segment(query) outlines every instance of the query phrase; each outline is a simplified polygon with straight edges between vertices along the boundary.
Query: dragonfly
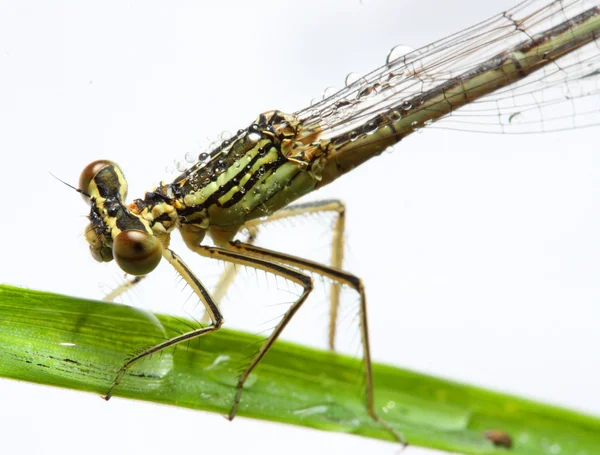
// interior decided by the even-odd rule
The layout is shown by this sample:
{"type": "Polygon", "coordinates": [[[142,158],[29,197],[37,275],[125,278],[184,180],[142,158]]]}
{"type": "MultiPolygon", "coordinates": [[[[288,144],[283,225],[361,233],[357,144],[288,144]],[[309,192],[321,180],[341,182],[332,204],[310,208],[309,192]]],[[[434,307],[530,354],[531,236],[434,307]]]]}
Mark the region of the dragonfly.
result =
{"type": "Polygon", "coordinates": [[[235,276],[235,266],[246,266],[268,272],[298,285],[302,290],[239,376],[228,419],[233,419],[240,405],[245,382],[313,291],[312,274],[330,279],[329,346],[333,350],[341,286],[352,288],[359,295],[359,315],[365,389],[365,405],[369,415],[395,439],[406,445],[404,435],[381,418],[375,406],[365,287],[360,278],[342,269],[346,207],[339,199],[295,204],[298,199],[332,182],[409,136],[435,123],[441,128],[456,128],[489,133],[532,133],[597,126],[600,122],[600,2],[580,0],[527,0],[500,14],[460,32],[414,51],[399,46],[391,50],[384,65],[361,77],[347,79],[346,87],[292,114],[274,110],[262,113],[249,125],[200,156],[193,165],[168,183],[163,182],[131,203],[127,203],[127,182],[118,164],[108,160],[93,161],[82,171],[78,190],[90,204],[90,222],[84,231],[92,257],[100,262],[115,261],[122,271],[134,277],[105,297],[111,301],[152,272],[162,260],[168,262],[196,294],[206,310],[208,324],[139,351],[123,363],[104,399],[110,399],[132,363],[178,344],[219,330],[225,322],[219,303],[235,276]],[[254,245],[263,224],[304,214],[326,212],[335,214],[330,261],[328,265],[254,245]],[[177,229],[189,249],[200,256],[223,261],[229,265],[212,293],[170,246],[170,235],[177,229]],[[237,236],[242,231],[248,234],[242,242],[237,236]]]}

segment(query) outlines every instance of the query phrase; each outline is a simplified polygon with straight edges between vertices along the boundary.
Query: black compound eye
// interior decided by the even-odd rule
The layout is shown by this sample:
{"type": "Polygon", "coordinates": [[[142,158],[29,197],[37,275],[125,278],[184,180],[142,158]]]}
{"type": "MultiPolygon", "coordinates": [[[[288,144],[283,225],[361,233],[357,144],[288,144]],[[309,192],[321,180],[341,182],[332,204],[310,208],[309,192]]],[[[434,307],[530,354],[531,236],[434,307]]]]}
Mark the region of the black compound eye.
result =
{"type": "Polygon", "coordinates": [[[156,268],[162,257],[162,246],[159,240],[154,236],[144,231],[138,230],[124,230],[117,235],[113,242],[113,255],[115,260],[122,270],[129,274],[137,276],[146,275],[156,268]]]}
{"type": "MultiPolygon", "coordinates": [[[[88,194],[90,193],[89,186],[92,180],[97,173],[103,168],[107,166],[117,166],[114,162],[107,160],[97,160],[87,165],[84,169],[80,175],[79,184],[79,189],[88,194]]],[[[88,197],[84,196],[84,200],[89,203],[90,201],[88,197]]]]}

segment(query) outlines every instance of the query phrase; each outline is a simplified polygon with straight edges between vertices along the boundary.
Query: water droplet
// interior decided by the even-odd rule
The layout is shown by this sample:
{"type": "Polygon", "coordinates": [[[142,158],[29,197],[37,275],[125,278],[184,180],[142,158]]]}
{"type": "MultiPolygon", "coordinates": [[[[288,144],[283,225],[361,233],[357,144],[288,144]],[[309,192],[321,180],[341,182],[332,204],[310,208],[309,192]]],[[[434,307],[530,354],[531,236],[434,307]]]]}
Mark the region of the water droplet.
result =
{"type": "Polygon", "coordinates": [[[185,156],[185,160],[189,163],[194,163],[196,160],[195,154],[191,153],[193,152],[188,152],[185,156]]]}
{"type": "Polygon", "coordinates": [[[509,116],[508,121],[511,124],[517,124],[522,123],[524,115],[520,112],[515,112],[509,116]]]}
{"type": "Polygon", "coordinates": [[[263,156],[267,154],[267,148],[268,147],[264,146],[260,148],[259,147],[258,154],[262,156],[263,156]]]}
{"type": "Polygon", "coordinates": [[[390,112],[390,118],[394,121],[398,120],[402,118],[402,114],[401,112],[397,110],[394,110],[390,112]]]}
{"type": "Polygon", "coordinates": [[[175,165],[176,169],[180,172],[184,172],[187,168],[187,166],[184,162],[177,160],[176,162],[175,160],[175,165]]]}
{"type": "Polygon", "coordinates": [[[244,384],[244,387],[245,389],[250,388],[258,381],[258,375],[255,373],[251,373],[246,380],[244,384]]]}
{"type": "Polygon", "coordinates": [[[417,131],[420,127],[420,125],[418,121],[413,121],[411,124],[411,128],[413,131],[417,131]]]}
{"type": "Polygon", "coordinates": [[[376,121],[375,120],[371,120],[365,124],[363,131],[367,134],[371,134],[377,131],[378,127],[378,125],[376,121]]]}
{"type": "Polygon", "coordinates": [[[364,88],[365,89],[360,90],[357,96],[357,98],[367,98],[372,96],[376,94],[380,84],[376,83],[372,85],[364,88]]]}
{"type": "Polygon", "coordinates": [[[221,174],[227,170],[227,166],[225,161],[223,160],[218,160],[216,164],[214,169],[217,174],[221,174]]]}
{"type": "Polygon", "coordinates": [[[252,142],[258,142],[261,138],[262,136],[261,131],[259,126],[255,124],[252,124],[248,129],[248,133],[247,138],[252,142]]]}
{"type": "Polygon", "coordinates": [[[350,141],[354,141],[358,139],[359,135],[358,132],[354,131],[352,131],[349,133],[350,141]]]}
{"type": "Polygon", "coordinates": [[[413,51],[414,49],[406,45],[397,45],[391,49],[386,58],[386,64],[389,65],[393,63],[404,63],[403,60],[396,61],[400,58],[413,51]]]}
{"type": "Polygon", "coordinates": [[[414,52],[404,58],[404,62],[406,66],[405,70],[405,74],[410,77],[418,77],[423,78],[424,74],[424,63],[420,52],[414,52]]]}
{"type": "Polygon", "coordinates": [[[171,165],[167,165],[165,168],[166,173],[169,173],[170,174],[174,172],[174,167],[171,165]]]}
{"type": "Polygon", "coordinates": [[[230,139],[232,136],[231,132],[227,131],[222,131],[219,135],[219,139],[223,141],[230,139]]]}
{"type": "Polygon", "coordinates": [[[202,153],[201,152],[198,158],[200,161],[204,161],[208,159],[209,158],[209,154],[205,152],[202,153]]]}
{"type": "Polygon", "coordinates": [[[387,413],[391,410],[395,408],[396,404],[394,401],[389,401],[382,409],[384,413],[387,413]]]}
{"type": "Polygon", "coordinates": [[[402,82],[404,78],[405,77],[401,74],[396,74],[390,73],[388,77],[388,84],[392,87],[396,86],[402,82]]]}
{"type": "Polygon", "coordinates": [[[348,87],[356,82],[361,79],[361,77],[358,73],[352,72],[350,74],[349,72],[345,79],[345,86],[348,87]]]}
{"type": "Polygon", "coordinates": [[[212,364],[204,368],[204,370],[209,370],[213,369],[219,365],[219,364],[224,363],[230,360],[230,356],[226,355],[220,355],[215,358],[215,359],[212,363],[212,364]]]}
{"type": "Polygon", "coordinates": [[[298,416],[305,417],[312,416],[316,414],[324,414],[328,411],[328,406],[324,405],[320,405],[311,407],[308,408],[300,409],[293,411],[293,414],[298,416]]]}
{"type": "Polygon", "coordinates": [[[329,107],[328,107],[324,109],[323,109],[319,114],[321,118],[326,118],[332,115],[334,112],[333,108],[329,107]]]}
{"type": "Polygon", "coordinates": [[[252,142],[256,142],[260,141],[261,137],[261,135],[260,133],[252,132],[248,134],[248,140],[250,140],[252,142]]]}
{"type": "Polygon", "coordinates": [[[317,98],[313,98],[310,102],[310,105],[313,106],[319,103],[320,101],[322,101],[317,98]]]}
{"type": "Polygon", "coordinates": [[[241,194],[245,194],[246,192],[246,191],[245,187],[241,187],[240,186],[239,191],[241,194]]]}
{"type": "Polygon", "coordinates": [[[561,446],[557,443],[553,443],[549,448],[550,453],[554,455],[556,455],[560,453],[561,451],[561,446]]]}
{"type": "Polygon", "coordinates": [[[412,107],[412,103],[410,101],[406,100],[407,101],[402,102],[401,106],[403,110],[407,111],[411,109],[412,107]]]}
{"type": "Polygon", "coordinates": [[[326,99],[338,92],[338,89],[334,87],[327,87],[324,91],[323,95],[323,99],[326,99]]]}

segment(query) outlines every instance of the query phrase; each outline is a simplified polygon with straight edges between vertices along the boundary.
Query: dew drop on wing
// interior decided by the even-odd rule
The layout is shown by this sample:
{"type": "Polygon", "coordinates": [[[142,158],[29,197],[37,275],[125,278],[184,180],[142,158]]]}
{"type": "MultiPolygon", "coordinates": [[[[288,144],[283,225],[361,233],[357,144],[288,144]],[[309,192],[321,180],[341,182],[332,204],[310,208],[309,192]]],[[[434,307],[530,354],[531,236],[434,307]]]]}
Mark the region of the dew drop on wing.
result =
{"type": "Polygon", "coordinates": [[[415,50],[411,47],[406,45],[397,45],[391,49],[386,58],[386,64],[389,65],[396,63],[402,63],[402,60],[396,62],[399,58],[404,56],[415,50]]]}
{"type": "Polygon", "coordinates": [[[208,159],[209,155],[208,153],[204,152],[202,154],[201,152],[198,158],[200,161],[204,161],[208,159]]]}
{"type": "Polygon", "coordinates": [[[194,154],[191,152],[187,152],[185,156],[185,160],[189,163],[194,163],[196,159],[194,154]]]}
{"type": "Polygon", "coordinates": [[[508,121],[511,124],[515,124],[522,123],[523,119],[523,114],[520,112],[515,112],[509,116],[508,121]]]}
{"type": "Polygon", "coordinates": [[[334,87],[327,87],[324,91],[323,95],[323,99],[326,99],[338,92],[338,89],[334,87]]]}
{"type": "Polygon", "coordinates": [[[390,87],[392,87],[396,86],[401,83],[404,79],[404,77],[402,74],[398,74],[390,73],[388,77],[388,83],[390,87]]]}
{"type": "Polygon", "coordinates": [[[352,72],[350,73],[348,73],[345,79],[345,86],[348,87],[355,83],[356,82],[361,79],[361,77],[358,73],[352,72]]]}

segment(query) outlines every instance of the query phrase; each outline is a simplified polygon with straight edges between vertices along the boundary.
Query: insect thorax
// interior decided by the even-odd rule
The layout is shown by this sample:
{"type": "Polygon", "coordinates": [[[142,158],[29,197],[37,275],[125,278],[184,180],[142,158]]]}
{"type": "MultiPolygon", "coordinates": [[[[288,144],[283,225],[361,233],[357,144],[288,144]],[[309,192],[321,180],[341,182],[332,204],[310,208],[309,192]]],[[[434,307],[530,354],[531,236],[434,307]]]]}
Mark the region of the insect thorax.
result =
{"type": "Polygon", "coordinates": [[[175,228],[193,225],[197,230],[222,229],[236,231],[248,220],[269,215],[315,188],[319,178],[326,152],[319,144],[305,144],[298,140],[299,125],[296,117],[275,110],[260,115],[254,123],[247,128],[239,131],[230,139],[226,140],[210,154],[200,159],[195,165],[176,178],[172,183],[161,185],[145,195],[144,199],[135,201],[140,214],[151,223],[155,233],[169,232],[175,228]]]}

